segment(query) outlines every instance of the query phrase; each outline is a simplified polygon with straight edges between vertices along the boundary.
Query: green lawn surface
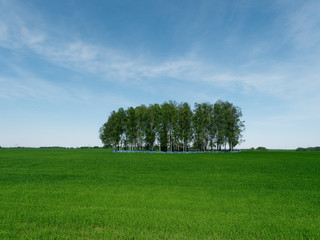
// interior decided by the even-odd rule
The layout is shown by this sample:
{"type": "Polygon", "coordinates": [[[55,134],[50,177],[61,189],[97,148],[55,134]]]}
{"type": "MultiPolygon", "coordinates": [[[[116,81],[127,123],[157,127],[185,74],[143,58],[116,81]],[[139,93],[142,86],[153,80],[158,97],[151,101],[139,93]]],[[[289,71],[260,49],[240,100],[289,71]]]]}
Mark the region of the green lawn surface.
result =
{"type": "Polygon", "coordinates": [[[137,153],[111,153],[104,149],[0,149],[0,239],[320,239],[320,152],[305,152],[283,151],[200,154],[159,154],[137,153]]]}

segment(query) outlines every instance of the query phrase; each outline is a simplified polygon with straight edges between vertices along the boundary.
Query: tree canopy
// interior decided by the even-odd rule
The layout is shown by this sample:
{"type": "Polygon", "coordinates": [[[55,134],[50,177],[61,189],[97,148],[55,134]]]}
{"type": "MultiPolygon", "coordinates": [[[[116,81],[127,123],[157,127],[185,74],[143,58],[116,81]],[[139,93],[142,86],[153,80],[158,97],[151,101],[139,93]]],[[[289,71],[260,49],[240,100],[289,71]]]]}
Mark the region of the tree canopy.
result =
{"type": "Polygon", "coordinates": [[[216,150],[220,151],[223,147],[232,151],[236,145],[242,141],[242,133],[244,130],[244,121],[241,121],[242,113],[240,108],[227,101],[218,100],[215,104],[205,103],[195,103],[193,111],[188,103],[178,103],[174,101],[165,102],[161,105],[157,104],[152,104],[148,106],[142,105],[135,107],[130,107],[125,110],[121,108],[116,111],[111,112],[106,123],[100,128],[100,138],[105,147],[110,147],[114,150],[148,150],[152,151],[156,150],[161,151],[211,151],[216,150]]]}

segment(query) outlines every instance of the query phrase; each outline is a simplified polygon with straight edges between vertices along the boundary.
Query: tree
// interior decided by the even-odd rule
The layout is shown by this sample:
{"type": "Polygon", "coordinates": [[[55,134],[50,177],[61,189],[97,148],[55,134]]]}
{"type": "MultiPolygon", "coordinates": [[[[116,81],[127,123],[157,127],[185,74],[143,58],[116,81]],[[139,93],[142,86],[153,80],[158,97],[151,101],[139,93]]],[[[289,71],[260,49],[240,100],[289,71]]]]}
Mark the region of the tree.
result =
{"type": "Polygon", "coordinates": [[[219,100],[214,105],[213,113],[214,115],[214,123],[213,123],[215,127],[215,139],[217,150],[220,151],[222,146],[225,142],[225,126],[224,121],[225,121],[224,117],[223,108],[223,101],[219,100]]]}
{"type": "Polygon", "coordinates": [[[144,147],[147,123],[147,107],[144,105],[140,105],[142,106],[137,106],[135,109],[136,122],[137,132],[137,144],[139,149],[142,150],[143,146],[144,147]]]}
{"type": "Polygon", "coordinates": [[[146,148],[152,151],[153,151],[153,147],[156,140],[158,140],[159,136],[158,132],[159,126],[158,120],[159,116],[159,108],[160,108],[158,104],[153,104],[155,105],[149,105],[146,115],[147,122],[145,130],[146,142],[146,148]]]}
{"type": "Polygon", "coordinates": [[[124,116],[124,112],[122,108],[120,108],[117,112],[113,111],[109,117],[107,122],[104,124],[100,130],[100,138],[105,146],[108,147],[112,147],[113,151],[119,149],[119,145],[121,140],[122,135],[124,132],[124,124],[125,120],[124,116]]]}
{"type": "Polygon", "coordinates": [[[195,103],[194,116],[193,120],[194,128],[195,139],[194,142],[194,146],[196,149],[206,151],[209,145],[210,141],[214,136],[213,113],[213,108],[211,104],[207,103],[203,103],[201,104],[195,103]]]}
{"type": "Polygon", "coordinates": [[[161,143],[164,151],[173,151],[174,146],[174,130],[176,122],[176,102],[170,101],[162,104],[161,109],[161,118],[162,130],[161,128],[162,136],[161,143]]]}
{"type": "Polygon", "coordinates": [[[109,120],[105,123],[103,125],[99,130],[99,136],[104,146],[105,147],[107,148],[112,147],[111,132],[112,130],[111,121],[109,121],[111,117],[111,116],[107,119],[109,120]]]}
{"type": "MultiPolygon", "coordinates": [[[[161,106],[158,104],[152,104],[154,105],[150,105],[148,109],[149,114],[149,118],[151,122],[150,126],[152,133],[151,132],[149,133],[150,135],[148,138],[150,142],[149,145],[153,141],[154,144],[155,140],[158,144],[158,148],[160,152],[161,148],[161,140],[160,140],[162,124],[161,113],[161,106]]],[[[151,150],[153,150],[153,146],[152,144],[151,150]]]]}
{"type": "Polygon", "coordinates": [[[132,106],[125,111],[126,117],[126,132],[127,138],[131,148],[132,151],[136,145],[137,131],[136,119],[135,110],[132,106]]]}
{"type": "Polygon", "coordinates": [[[235,106],[231,103],[227,101],[223,101],[219,100],[214,105],[214,124],[216,133],[216,137],[217,149],[221,150],[222,145],[229,145],[229,150],[232,151],[236,145],[242,141],[242,137],[241,133],[243,132],[244,128],[244,122],[240,120],[242,113],[240,108],[235,106]]]}
{"type": "Polygon", "coordinates": [[[182,103],[178,104],[174,101],[164,102],[161,106],[158,104],[149,105],[149,107],[142,105],[135,107],[137,108],[130,107],[126,110],[119,108],[117,112],[113,111],[108,118],[107,122],[103,124],[99,131],[100,138],[106,147],[112,147],[113,150],[122,149],[154,150],[154,144],[158,144],[158,149],[164,151],[187,151],[189,146],[193,146],[194,150],[206,151],[215,147],[217,150],[221,150],[222,146],[228,147],[231,152],[236,145],[242,141],[242,133],[244,129],[244,121],[241,121],[242,113],[240,108],[233,105],[232,103],[219,100],[213,105],[209,103],[196,103],[193,112],[188,103],[182,103]]]}
{"type": "Polygon", "coordinates": [[[204,139],[203,117],[203,114],[201,104],[195,103],[195,106],[193,114],[193,121],[194,137],[193,146],[195,150],[202,150],[203,143],[204,139]]]}
{"type": "Polygon", "coordinates": [[[267,151],[267,148],[265,147],[259,147],[255,149],[258,151],[267,151]]]}
{"type": "Polygon", "coordinates": [[[184,102],[186,103],[180,103],[177,107],[177,119],[175,131],[177,136],[178,142],[178,150],[179,152],[181,148],[182,150],[183,151],[187,151],[189,142],[191,142],[192,137],[193,133],[192,128],[192,115],[193,117],[192,111],[188,103],[184,102]]]}
{"type": "Polygon", "coordinates": [[[223,105],[224,124],[225,128],[224,130],[225,132],[225,138],[228,143],[230,152],[231,151],[233,151],[234,147],[239,143],[242,141],[242,137],[241,133],[244,129],[244,122],[239,119],[242,115],[241,109],[228,102],[224,102],[223,105]]]}
{"type": "Polygon", "coordinates": [[[127,143],[126,142],[126,132],[125,134],[126,128],[126,116],[125,112],[123,108],[119,108],[118,110],[116,120],[117,118],[117,125],[116,123],[117,131],[116,129],[117,133],[115,133],[120,135],[120,141],[118,149],[119,147],[123,148],[125,147],[127,143]]]}

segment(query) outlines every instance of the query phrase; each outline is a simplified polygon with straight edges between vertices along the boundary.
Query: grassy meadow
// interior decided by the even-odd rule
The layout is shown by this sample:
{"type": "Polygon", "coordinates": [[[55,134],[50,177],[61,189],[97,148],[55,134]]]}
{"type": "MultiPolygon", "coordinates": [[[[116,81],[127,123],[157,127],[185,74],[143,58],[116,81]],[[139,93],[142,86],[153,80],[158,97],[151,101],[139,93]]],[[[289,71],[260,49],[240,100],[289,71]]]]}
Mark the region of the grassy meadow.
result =
{"type": "Polygon", "coordinates": [[[320,239],[320,152],[311,152],[277,151],[206,154],[157,154],[135,153],[111,153],[103,149],[0,149],[0,239],[320,239]]]}

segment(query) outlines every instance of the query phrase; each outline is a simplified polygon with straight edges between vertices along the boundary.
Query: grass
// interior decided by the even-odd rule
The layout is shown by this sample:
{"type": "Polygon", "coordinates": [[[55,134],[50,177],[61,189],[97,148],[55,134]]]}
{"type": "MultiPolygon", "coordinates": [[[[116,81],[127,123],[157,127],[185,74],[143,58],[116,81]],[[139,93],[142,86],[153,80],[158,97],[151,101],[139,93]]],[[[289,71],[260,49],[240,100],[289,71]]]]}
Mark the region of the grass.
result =
{"type": "Polygon", "coordinates": [[[244,152],[232,154],[158,154],[120,153],[114,154],[101,149],[0,149],[0,239],[320,239],[320,152],[244,152]]]}

